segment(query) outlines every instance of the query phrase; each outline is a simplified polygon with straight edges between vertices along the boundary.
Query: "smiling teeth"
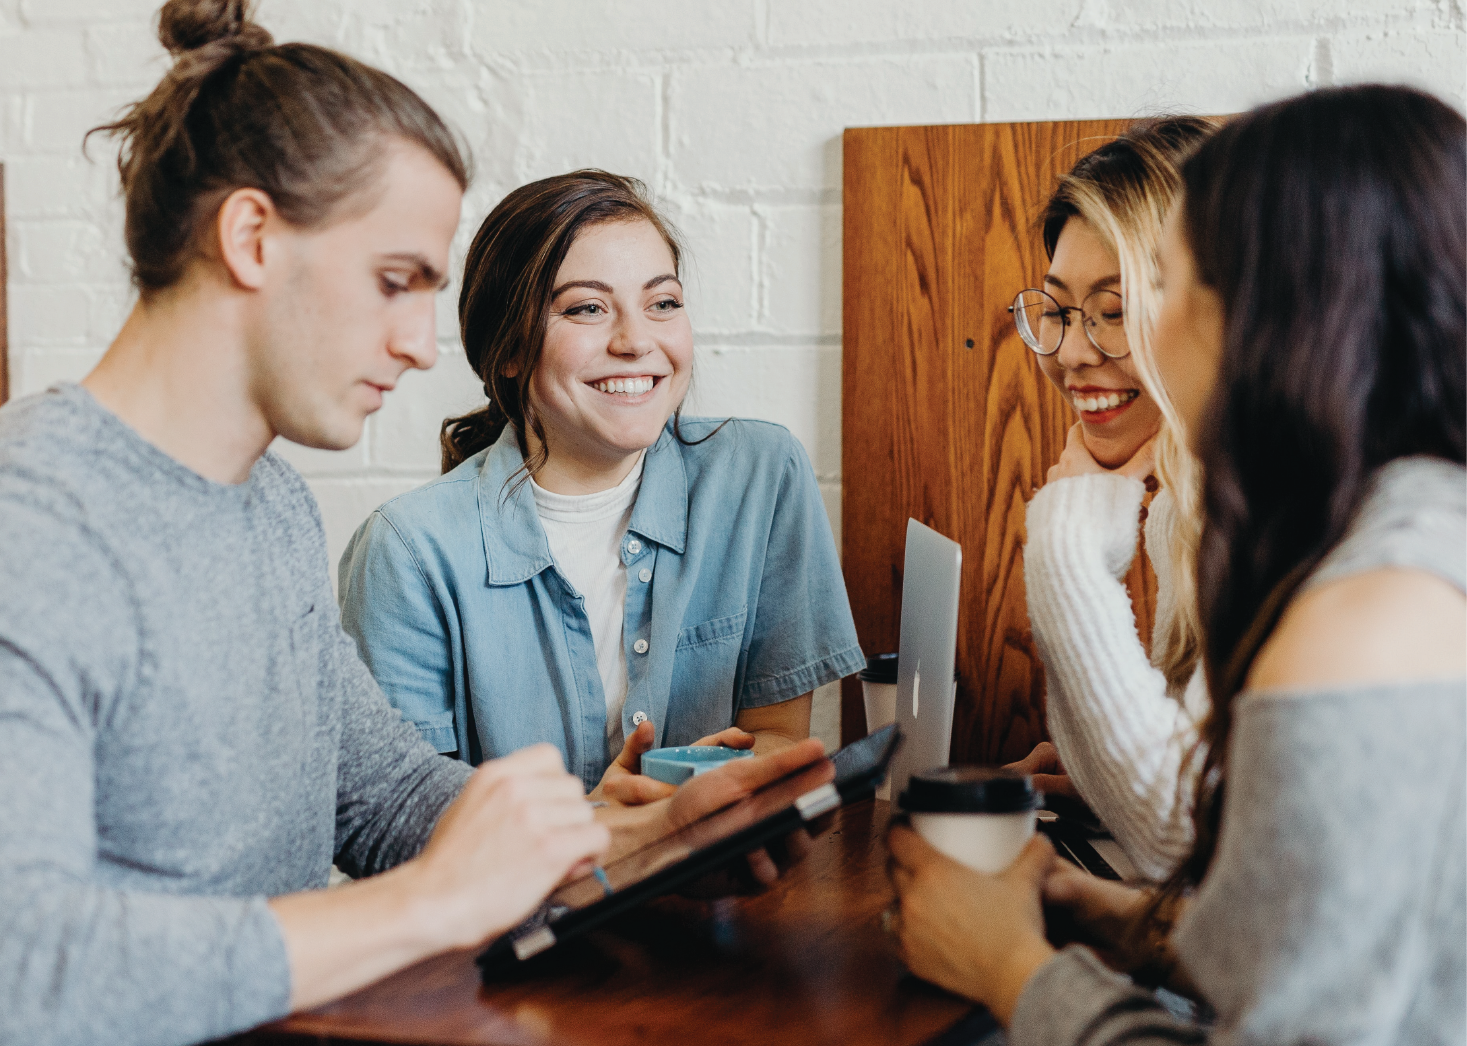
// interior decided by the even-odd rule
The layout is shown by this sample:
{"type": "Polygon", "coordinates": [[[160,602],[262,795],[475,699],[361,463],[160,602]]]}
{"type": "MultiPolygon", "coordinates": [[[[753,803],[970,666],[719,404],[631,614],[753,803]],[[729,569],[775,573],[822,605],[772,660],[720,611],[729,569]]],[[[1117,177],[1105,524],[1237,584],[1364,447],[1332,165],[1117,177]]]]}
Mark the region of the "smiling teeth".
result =
{"type": "Polygon", "coordinates": [[[1135,390],[1128,390],[1104,395],[1074,396],[1072,401],[1076,410],[1084,412],[1097,412],[1112,409],[1135,398],[1139,393],[1135,390]]]}
{"type": "Polygon", "coordinates": [[[651,390],[654,384],[654,379],[650,377],[641,377],[626,379],[612,379],[595,383],[593,387],[605,393],[633,396],[640,395],[651,390]]]}

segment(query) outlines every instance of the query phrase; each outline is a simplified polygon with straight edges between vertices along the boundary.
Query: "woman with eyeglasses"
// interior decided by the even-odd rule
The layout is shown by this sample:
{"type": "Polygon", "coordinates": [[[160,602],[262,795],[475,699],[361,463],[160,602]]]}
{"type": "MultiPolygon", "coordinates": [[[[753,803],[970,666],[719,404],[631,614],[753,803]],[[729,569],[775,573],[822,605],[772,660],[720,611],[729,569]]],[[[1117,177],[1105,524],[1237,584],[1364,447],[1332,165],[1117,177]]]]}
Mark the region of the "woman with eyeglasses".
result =
{"type": "Polygon", "coordinates": [[[1041,287],[1020,291],[1011,310],[1018,334],[1036,354],[1045,376],[1063,391],[1078,414],[1062,456],[1026,510],[1025,584],[1033,635],[1046,668],[1048,725],[1052,738],[1015,767],[1037,775],[1042,789],[1080,796],[1104,822],[1139,873],[1149,879],[1165,878],[1191,842],[1190,797],[1178,784],[1207,704],[1205,681],[1197,670],[1198,644],[1191,559],[1196,533],[1191,459],[1172,436],[1170,403],[1146,370],[1148,333],[1155,310],[1155,250],[1164,216],[1178,188],[1178,158],[1208,134],[1212,125],[1197,118],[1179,117],[1143,122],[1080,160],[1060,182],[1041,219],[1050,264],[1041,287]],[[1159,585],[1151,656],[1143,646],[1124,579],[1133,561],[1143,520],[1146,545],[1159,585]]]}
{"type": "Polygon", "coordinates": [[[1195,846],[1162,891],[1141,891],[1102,881],[1057,861],[1047,842],[1035,839],[1008,871],[985,876],[953,862],[901,827],[889,837],[899,904],[890,922],[912,971],[986,1005],[1008,1025],[1009,1044],[1462,1044],[1467,1026],[1467,321],[1467,122],[1448,104],[1406,87],[1363,86],[1322,90],[1257,109],[1226,124],[1183,163],[1183,193],[1163,226],[1155,361],[1201,469],[1205,512],[1199,555],[1199,604],[1212,709],[1202,728],[1208,754],[1196,771],[1195,846]],[[1045,903],[1070,909],[1080,925],[1130,946],[1109,962],[1078,944],[1057,953],[1046,940],[1045,903]],[[1144,970],[1208,1003],[1217,1018],[1209,1028],[1175,1016],[1142,988],[1144,970]]]}

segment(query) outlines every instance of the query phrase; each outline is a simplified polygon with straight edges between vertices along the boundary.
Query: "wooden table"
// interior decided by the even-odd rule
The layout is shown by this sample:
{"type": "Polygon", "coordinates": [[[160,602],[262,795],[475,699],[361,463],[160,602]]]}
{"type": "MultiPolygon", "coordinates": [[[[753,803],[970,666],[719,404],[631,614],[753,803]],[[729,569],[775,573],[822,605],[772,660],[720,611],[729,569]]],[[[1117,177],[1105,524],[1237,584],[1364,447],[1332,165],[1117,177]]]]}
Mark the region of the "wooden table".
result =
{"type": "Polygon", "coordinates": [[[871,800],[840,811],[804,861],[764,895],[705,902],[669,897],[650,903],[591,936],[534,978],[484,988],[470,952],[450,953],[420,964],[344,999],[231,1040],[241,1046],[343,1043],[430,1043],[448,1046],[645,1046],[740,1043],[851,1046],[908,1046],[976,1041],[994,1026],[985,1011],[906,975],[880,925],[880,913],[889,901],[883,837],[890,804],[871,800]]]}

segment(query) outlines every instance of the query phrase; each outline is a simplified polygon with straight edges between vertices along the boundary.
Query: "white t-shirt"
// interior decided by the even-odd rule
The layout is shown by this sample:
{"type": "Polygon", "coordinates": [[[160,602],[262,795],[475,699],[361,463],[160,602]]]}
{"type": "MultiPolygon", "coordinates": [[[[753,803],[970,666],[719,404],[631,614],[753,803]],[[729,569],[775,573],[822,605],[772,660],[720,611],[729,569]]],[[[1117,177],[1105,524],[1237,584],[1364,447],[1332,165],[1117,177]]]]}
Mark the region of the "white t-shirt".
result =
{"type": "Polygon", "coordinates": [[[623,634],[628,575],[620,554],[621,542],[629,526],[642,475],[645,451],[627,477],[614,488],[587,495],[564,495],[546,491],[531,480],[535,504],[553,556],[560,570],[584,600],[606,704],[607,749],[612,758],[619,754],[624,740],[621,718],[628,688],[628,671],[623,634]]]}

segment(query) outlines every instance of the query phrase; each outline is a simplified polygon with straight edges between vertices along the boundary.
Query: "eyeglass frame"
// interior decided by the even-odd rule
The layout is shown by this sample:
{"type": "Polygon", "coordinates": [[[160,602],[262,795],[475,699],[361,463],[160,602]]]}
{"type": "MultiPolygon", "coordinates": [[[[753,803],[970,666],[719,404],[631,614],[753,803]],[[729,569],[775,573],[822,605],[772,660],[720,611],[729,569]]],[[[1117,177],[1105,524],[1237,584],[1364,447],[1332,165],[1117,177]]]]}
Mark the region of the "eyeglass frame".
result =
{"type": "Polygon", "coordinates": [[[1039,356],[1046,357],[1055,355],[1062,347],[1071,321],[1069,316],[1070,312],[1079,312],[1081,316],[1080,328],[1091,345],[1108,359],[1116,360],[1128,357],[1132,353],[1128,340],[1126,352],[1118,355],[1111,354],[1097,342],[1084,320],[1091,316],[1084,308],[1085,303],[1098,294],[1107,293],[1122,297],[1118,292],[1108,288],[1100,288],[1093,291],[1077,306],[1063,307],[1052,295],[1040,288],[1023,288],[1015,295],[1014,302],[1006,310],[1013,317],[1016,331],[1027,348],[1039,356]],[[1061,337],[1055,348],[1046,352],[1030,343],[1019,327],[1016,309],[1023,294],[1032,292],[1039,294],[1053,303],[1061,318],[1061,337]]]}

